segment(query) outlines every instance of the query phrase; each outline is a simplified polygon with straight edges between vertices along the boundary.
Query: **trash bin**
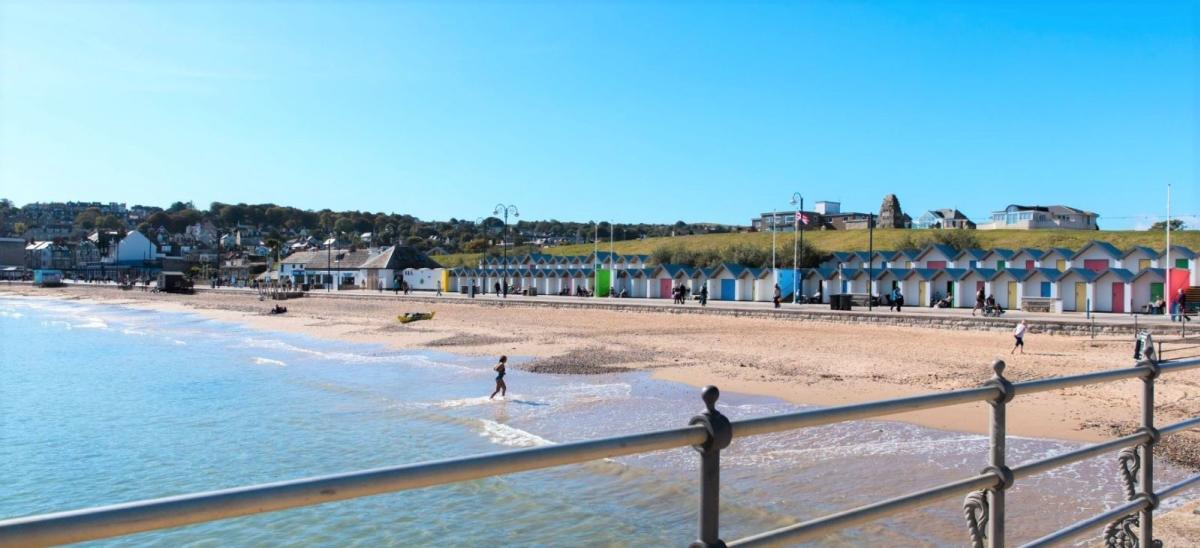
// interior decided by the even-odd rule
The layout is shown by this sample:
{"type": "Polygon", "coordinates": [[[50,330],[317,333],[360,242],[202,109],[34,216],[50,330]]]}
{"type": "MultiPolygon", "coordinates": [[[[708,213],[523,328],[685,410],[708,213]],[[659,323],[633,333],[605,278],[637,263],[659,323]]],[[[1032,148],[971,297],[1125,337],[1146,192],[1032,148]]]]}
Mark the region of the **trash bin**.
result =
{"type": "Polygon", "coordinates": [[[851,296],[846,294],[840,294],[838,295],[832,295],[829,297],[830,301],[830,310],[840,310],[847,311],[851,310],[851,296]]]}

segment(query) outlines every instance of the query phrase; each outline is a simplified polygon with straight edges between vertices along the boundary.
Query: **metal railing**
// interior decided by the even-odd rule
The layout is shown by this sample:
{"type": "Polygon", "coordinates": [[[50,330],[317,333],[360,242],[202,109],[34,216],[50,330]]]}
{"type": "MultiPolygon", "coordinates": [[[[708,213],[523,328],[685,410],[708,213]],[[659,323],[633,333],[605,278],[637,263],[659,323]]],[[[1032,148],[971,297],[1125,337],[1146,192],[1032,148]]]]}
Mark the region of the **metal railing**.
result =
{"type": "Polygon", "coordinates": [[[1154,421],[1154,385],[1160,374],[1200,368],[1200,359],[1169,362],[1141,361],[1135,367],[1012,383],[1003,376],[1004,362],[993,363],[994,376],[981,387],[732,421],[717,410],[718,388],[709,385],[701,394],[706,408],[683,428],[399,466],[156,499],[0,521],[0,547],[53,545],[84,541],[452,483],[628,455],[691,446],[700,454],[700,511],[696,547],[726,546],[719,533],[720,454],[732,439],[986,400],[991,408],[989,465],[977,475],[733,541],[727,546],[768,546],[820,538],[833,532],[952,497],[965,495],[964,512],[972,546],[1002,547],[1005,543],[1005,492],[1017,481],[1061,466],[1119,450],[1118,463],[1129,502],[1034,540],[1025,546],[1056,545],[1089,533],[1103,524],[1106,544],[1153,547],[1153,515],[1161,500],[1200,484],[1200,475],[1155,491],[1153,485],[1153,451],[1161,437],[1200,427],[1200,416],[1156,429],[1154,421]],[[1141,426],[1139,432],[1009,468],[1006,462],[1006,405],[1017,396],[1077,386],[1104,383],[1124,379],[1142,379],[1141,426]]]}

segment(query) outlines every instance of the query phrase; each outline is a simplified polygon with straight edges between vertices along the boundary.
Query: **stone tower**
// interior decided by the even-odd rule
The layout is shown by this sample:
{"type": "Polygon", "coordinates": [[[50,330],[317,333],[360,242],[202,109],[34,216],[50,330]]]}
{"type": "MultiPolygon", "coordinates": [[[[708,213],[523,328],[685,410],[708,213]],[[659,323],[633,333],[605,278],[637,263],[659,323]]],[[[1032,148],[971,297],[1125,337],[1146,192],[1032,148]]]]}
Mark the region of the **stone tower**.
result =
{"type": "Polygon", "coordinates": [[[884,197],[879,213],[876,228],[905,228],[905,216],[903,213],[898,198],[893,194],[889,194],[884,197]]]}

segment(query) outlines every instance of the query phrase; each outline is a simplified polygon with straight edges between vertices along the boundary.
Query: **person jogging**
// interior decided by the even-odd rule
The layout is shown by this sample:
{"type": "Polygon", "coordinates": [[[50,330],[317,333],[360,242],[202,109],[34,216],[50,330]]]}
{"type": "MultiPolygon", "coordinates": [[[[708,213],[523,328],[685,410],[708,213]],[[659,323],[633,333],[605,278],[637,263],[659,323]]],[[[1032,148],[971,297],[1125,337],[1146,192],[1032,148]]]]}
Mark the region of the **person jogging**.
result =
{"type": "Polygon", "coordinates": [[[1010,352],[1010,354],[1014,353],[1019,347],[1021,350],[1021,354],[1024,355],[1024,343],[1023,338],[1027,331],[1027,327],[1026,320],[1021,320],[1014,330],[1013,335],[1015,339],[1014,347],[1010,352]]]}

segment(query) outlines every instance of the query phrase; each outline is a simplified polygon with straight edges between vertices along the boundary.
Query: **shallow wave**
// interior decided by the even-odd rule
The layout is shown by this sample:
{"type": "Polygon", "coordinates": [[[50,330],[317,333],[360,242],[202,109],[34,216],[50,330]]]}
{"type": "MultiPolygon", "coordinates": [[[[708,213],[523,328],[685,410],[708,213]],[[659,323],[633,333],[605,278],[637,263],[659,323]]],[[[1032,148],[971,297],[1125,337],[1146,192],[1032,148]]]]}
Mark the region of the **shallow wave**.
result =
{"type": "Polygon", "coordinates": [[[11,311],[5,310],[0,310],[0,317],[5,317],[14,319],[18,319],[23,317],[24,315],[18,312],[11,311]]]}
{"type": "Polygon", "coordinates": [[[514,399],[522,396],[514,394],[500,400],[492,399],[486,396],[458,399],[446,400],[432,404],[433,407],[449,409],[482,405],[492,403],[502,402],[506,399],[514,399]]]}
{"type": "Polygon", "coordinates": [[[485,374],[490,374],[490,371],[438,361],[425,356],[410,354],[384,353],[376,354],[367,354],[337,351],[322,351],[295,345],[278,339],[267,339],[252,337],[248,337],[242,340],[242,345],[250,348],[280,350],[311,356],[315,358],[343,363],[364,364],[392,364],[460,370],[466,372],[485,374]]]}
{"type": "Polygon", "coordinates": [[[284,366],[287,364],[284,362],[279,360],[261,357],[255,357],[251,360],[257,365],[265,365],[280,366],[284,366]]]}
{"type": "Polygon", "coordinates": [[[483,429],[480,435],[487,438],[494,443],[512,447],[531,447],[553,445],[553,442],[529,432],[486,419],[479,419],[483,429]]]}

